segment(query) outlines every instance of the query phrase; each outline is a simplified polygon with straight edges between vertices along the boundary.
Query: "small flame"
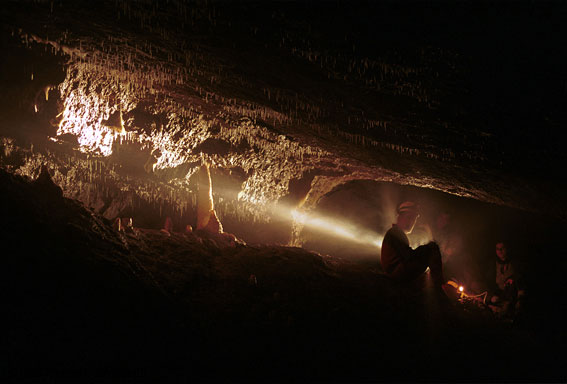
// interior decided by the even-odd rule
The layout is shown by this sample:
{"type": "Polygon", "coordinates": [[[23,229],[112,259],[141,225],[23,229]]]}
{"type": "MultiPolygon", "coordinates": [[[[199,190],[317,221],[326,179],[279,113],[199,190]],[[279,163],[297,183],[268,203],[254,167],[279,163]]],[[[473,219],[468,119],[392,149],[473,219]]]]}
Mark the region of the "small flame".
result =
{"type": "Polygon", "coordinates": [[[459,286],[459,291],[462,292],[464,291],[464,287],[463,286],[459,286]]]}

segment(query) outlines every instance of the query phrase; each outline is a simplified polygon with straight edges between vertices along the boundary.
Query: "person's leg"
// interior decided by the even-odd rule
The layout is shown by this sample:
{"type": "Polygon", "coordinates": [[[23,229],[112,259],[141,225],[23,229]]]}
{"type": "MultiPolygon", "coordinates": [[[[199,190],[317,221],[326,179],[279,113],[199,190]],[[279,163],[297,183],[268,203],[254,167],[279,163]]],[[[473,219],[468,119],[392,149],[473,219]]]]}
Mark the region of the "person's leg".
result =
{"type": "Polygon", "coordinates": [[[440,288],[445,281],[443,273],[441,255],[439,248],[436,243],[430,243],[426,245],[418,247],[411,259],[399,264],[396,268],[390,275],[397,280],[402,281],[412,281],[416,279],[426,271],[427,267],[430,267],[432,281],[436,287],[440,288]]]}
{"type": "Polygon", "coordinates": [[[418,247],[415,252],[417,260],[420,260],[415,264],[425,265],[425,268],[429,266],[432,280],[434,285],[440,288],[445,282],[443,271],[441,254],[438,245],[435,243],[430,243],[423,246],[418,247]]]}
{"type": "Polygon", "coordinates": [[[410,282],[415,280],[424,273],[428,266],[427,262],[427,258],[420,254],[407,261],[399,264],[390,275],[398,281],[410,282]]]}
{"type": "Polygon", "coordinates": [[[504,291],[504,297],[507,303],[505,315],[511,319],[515,318],[516,312],[516,306],[518,298],[518,290],[516,284],[512,282],[512,284],[507,285],[504,291]]]}
{"type": "Polygon", "coordinates": [[[445,282],[445,278],[443,273],[442,260],[441,254],[439,248],[436,243],[431,243],[430,251],[428,257],[428,263],[431,273],[432,278],[434,283],[437,287],[441,287],[445,282]]]}

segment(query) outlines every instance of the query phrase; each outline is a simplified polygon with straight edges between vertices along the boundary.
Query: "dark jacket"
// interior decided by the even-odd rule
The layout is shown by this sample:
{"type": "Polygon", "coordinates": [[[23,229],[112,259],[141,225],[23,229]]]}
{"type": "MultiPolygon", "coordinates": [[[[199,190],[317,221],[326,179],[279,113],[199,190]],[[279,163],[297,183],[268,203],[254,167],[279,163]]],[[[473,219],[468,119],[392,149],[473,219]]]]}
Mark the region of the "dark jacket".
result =
{"type": "Polygon", "coordinates": [[[427,256],[432,252],[440,252],[437,244],[433,242],[420,246],[413,250],[409,244],[409,240],[406,234],[395,224],[387,232],[382,243],[381,256],[381,262],[383,270],[387,274],[392,274],[400,264],[411,264],[414,266],[423,264],[424,270],[427,266],[427,256]]]}
{"type": "Polygon", "coordinates": [[[395,224],[389,229],[385,235],[382,245],[381,254],[381,260],[382,268],[386,274],[391,274],[400,263],[410,260],[414,251],[409,245],[409,240],[405,233],[395,224]]]}
{"type": "Polygon", "coordinates": [[[517,263],[513,262],[509,259],[505,262],[503,262],[495,256],[495,260],[488,272],[487,277],[487,283],[489,290],[495,293],[500,292],[500,293],[512,290],[513,291],[521,290],[525,289],[524,282],[521,273],[521,269],[517,263]],[[513,286],[511,287],[505,284],[510,278],[513,282],[513,286]]]}

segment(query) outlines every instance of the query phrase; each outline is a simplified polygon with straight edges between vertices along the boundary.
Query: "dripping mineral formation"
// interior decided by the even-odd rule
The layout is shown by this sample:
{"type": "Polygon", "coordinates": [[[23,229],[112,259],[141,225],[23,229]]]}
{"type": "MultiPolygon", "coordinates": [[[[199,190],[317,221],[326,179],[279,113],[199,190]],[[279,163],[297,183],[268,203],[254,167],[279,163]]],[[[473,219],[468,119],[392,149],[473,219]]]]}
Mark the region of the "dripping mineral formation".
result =
{"type": "MultiPolygon", "coordinates": [[[[567,98],[565,4],[551,2],[543,4],[344,2],[267,2],[101,0],[93,3],[67,0],[6,1],[0,10],[2,49],[0,88],[0,168],[2,180],[3,242],[16,250],[4,253],[8,279],[6,283],[14,329],[10,375],[29,369],[33,377],[129,377],[142,366],[158,382],[167,372],[179,379],[196,377],[370,381],[403,379],[445,381],[465,379],[462,361],[499,360],[498,351],[528,349],[537,364],[533,380],[564,380],[556,364],[565,354],[539,351],[564,350],[565,338],[555,333],[564,319],[563,288],[553,284],[565,270],[560,243],[566,218],[563,131],[567,98]],[[531,288],[530,330],[546,330],[511,340],[506,333],[497,349],[476,339],[477,322],[445,333],[428,324],[411,294],[399,309],[395,292],[381,273],[379,256],[382,237],[395,220],[395,204],[408,197],[420,201],[424,213],[409,240],[413,247],[442,237],[434,227],[442,214],[459,238],[443,248],[445,261],[478,276],[493,260],[493,241],[503,236],[515,243],[516,258],[528,266],[531,288]],[[446,370],[439,362],[432,367],[414,350],[417,369],[409,369],[389,355],[383,364],[368,357],[407,351],[391,337],[383,343],[379,334],[393,326],[406,315],[424,320],[404,334],[409,345],[419,338],[421,348],[431,356],[451,356],[451,337],[464,334],[471,347],[458,350],[465,356],[446,370]],[[107,353],[104,343],[131,353],[129,358],[107,353]],[[24,367],[35,340],[39,340],[32,367],[24,367]],[[47,308],[41,326],[29,320],[41,310],[47,308]],[[281,350],[273,346],[278,332],[287,337],[281,350]],[[219,373],[216,358],[236,371],[219,373]],[[390,348],[361,347],[368,340],[390,348]],[[545,283],[561,297],[543,294],[545,283]],[[342,364],[330,364],[338,356],[349,356],[342,364]],[[175,353],[160,355],[168,344],[175,353]],[[99,323],[89,307],[101,312],[99,323]]],[[[473,375],[467,379],[524,380],[521,358],[510,377],[494,362],[487,375],[473,375]]]]}

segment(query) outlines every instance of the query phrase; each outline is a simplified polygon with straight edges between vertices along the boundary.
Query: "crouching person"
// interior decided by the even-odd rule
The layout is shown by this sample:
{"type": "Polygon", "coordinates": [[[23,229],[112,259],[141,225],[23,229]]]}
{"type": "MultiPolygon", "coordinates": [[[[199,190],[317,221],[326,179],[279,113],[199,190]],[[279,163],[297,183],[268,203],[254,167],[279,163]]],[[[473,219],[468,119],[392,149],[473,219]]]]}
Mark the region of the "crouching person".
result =
{"type": "Polygon", "coordinates": [[[523,300],[525,296],[525,289],[518,268],[512,261],[509,256],[507,246],[503,241],[498,241],[495,248],[496,257],[494,268],[490,269],[488,277],[491,288],[491,293],[489,301],[489,306],[496,316],[504,320],[515,320],[523,309],[523,300]]]}
{"type": "Polygon", "coordinates": [[[400,204],[397,208],[397,221],[387,232],[382,243],[381,256],[381,262],[384,272],[393,279],[402,283],[412,283],[423,277],[428,267],[430,271],[433,284],[435,288],[440,294],[444,296],[442,288],[445,282],[442,265],[441,254],[438,245],[434,242],[411,249],[407,235],[411,233],[419,216],[418,206],[414,202],[408,201],[400,204]]]}

